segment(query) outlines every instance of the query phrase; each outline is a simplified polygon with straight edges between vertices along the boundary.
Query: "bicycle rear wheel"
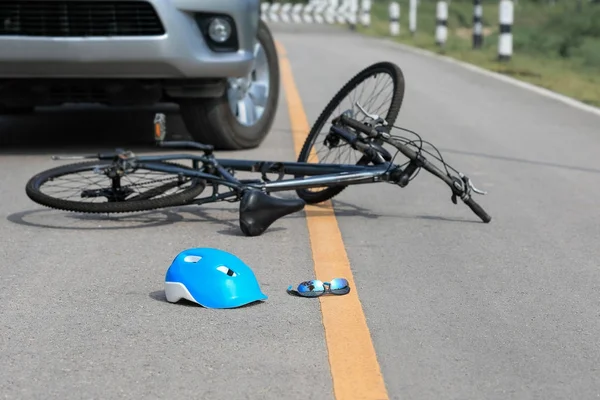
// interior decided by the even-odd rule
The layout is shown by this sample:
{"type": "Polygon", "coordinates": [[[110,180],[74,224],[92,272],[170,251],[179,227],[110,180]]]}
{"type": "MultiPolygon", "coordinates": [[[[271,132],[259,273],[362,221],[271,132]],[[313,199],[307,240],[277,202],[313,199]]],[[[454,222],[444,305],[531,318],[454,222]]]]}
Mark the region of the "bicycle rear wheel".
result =
{"type": "MultiPolygon", "coordinates": [[[[119,213],[143,211],[186,204],[202,193],[206,185],[204,180],[197,178],[183,177],[179,175],[139,168],[118,178],[118,182],[103,172],[112,165],[112,161],[93,161],[65,165],[41,172],[30,179],[26,185],[26,193],[31,200],[46,207],[69,211],[88,213],[119,213]],[[58,190],[51,192],[48,188],[58,182],[58,190]],[[77,180],[86,180],[88,186],[84,183],[77,180]],[[150,188],[154,183],[159,185],[150,188]]],[[[160,164],[188,168],[179,164],[166,162],[156,162],[160,164]]]]}
{"type": "MultiPolygon", "coordinates": [[[[351,163],[360,165],[369,164],[360,159],[363,154],[353,149],[345,142],[341,141],[334,146],[325,145],[324,140],[329,133],[329,126],[325,127],[326,123],[349,109],[353,112],[354,118],[362,122],[357,116],[359,110],[355,103],[358,101],[364,109],[371,113],[375,113],[385,118],[389,125],[393,125],[399,113],[403,100],[405,88],[404,76],[401,70],[396,64],[389,62],[378,62],[367,67],[358,73],[345,84],[329,102],[311,129],[305,141],[298,158],[299,162],[351,163]],[[366,86],[369,83],[374,83],[374,87],[371,91],[371,96],[365,99],[357,98],[351,94],[362,85],[366,86]],[[378,100],[379,95],[388,88],[389,94],[378,100]],[[341,156],[336,162],[328,157],[335,154],[341,156]],[[314,147],[320,143],[324,145],[324,149],[318,150],[314,147]],[[342,108],[343,103],[349,97],[350,103],[342,108]]],[[[296,191],[298,196],[310,204],[319,203],[330,199],[342,192],[348,185],[323,188],[301,189],[296,191]]],[[[366,88],[362,88],[363,93],[366,88]]]]}

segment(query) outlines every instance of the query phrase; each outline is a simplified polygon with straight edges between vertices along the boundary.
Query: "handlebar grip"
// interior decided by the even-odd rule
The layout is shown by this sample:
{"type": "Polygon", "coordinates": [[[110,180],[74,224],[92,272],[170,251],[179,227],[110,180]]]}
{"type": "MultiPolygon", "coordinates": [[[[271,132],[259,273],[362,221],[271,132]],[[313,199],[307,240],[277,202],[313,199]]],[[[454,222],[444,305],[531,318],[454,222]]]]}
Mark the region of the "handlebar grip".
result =
{"type": "Polygon", "coordinates": [[[378,131],[364,124],[345,115],[340,115],[340,119],[342,123],[351,127],[369,136],[376,136],[380,133],[378,131]]]}
{"type": "Polygon", "coordinates": [[[487,214],[485,210],[477,203],[470,196],[467,200],[463,200],[466,205],[470,207],[470,208],[483,222],[488,223],[492,220],[491,216],[487,214]]]}

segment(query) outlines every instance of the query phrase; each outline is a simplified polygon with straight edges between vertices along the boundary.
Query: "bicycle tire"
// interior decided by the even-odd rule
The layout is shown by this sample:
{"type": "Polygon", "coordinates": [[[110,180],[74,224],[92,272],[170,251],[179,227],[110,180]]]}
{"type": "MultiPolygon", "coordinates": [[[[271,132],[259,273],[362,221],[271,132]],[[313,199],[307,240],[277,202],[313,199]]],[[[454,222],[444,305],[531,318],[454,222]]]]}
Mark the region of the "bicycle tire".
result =
{"type": "MultiPolygon", "coordinates": [[[[96,203],[89,203],[59,199],[40,192],[41,186],[49,180],[67,175],[90,171],[96,167],[110,165],[111,161],[100,160],[96,161],[68,164],[43,171],[30,178],[26,185],[26,194],[34,202],[47,207],[66,211],[86,213],[118,213],[137,212],[175,206],[184,205],[202,193],[206,185],[206,180],[196,179],[190,187],[179,193],[171,194],[159,199],[150,199],[135,201],[96,203]]],[[[169,162],[155,162],[185,168],[190,168],[179,164],[169,162]]]]}
{"type": "MultiPolygon", "coordinates": [[[[378,74],[385,73],[391,76],[394,86],[392,100],[386,116],[384,117],[390,126],[394,124],[399,113],[404,96],[405,86],[405,82],[403,73],[399,66],[390,62],[378,62],[365,68],[350,79],[335,95],[329,102],[313,125],[304,143],[298,158],[298,162],[307,162],[308,157],[312,148],[324,125],[341,102],[359,85],[368,79],[378,74]]],[[[312,192],[306,189],[297,189],[295,193],[308,204],[313,204],[327,201],[342,192],[348,185],[330,187],[318,192],[312,192]]]]}

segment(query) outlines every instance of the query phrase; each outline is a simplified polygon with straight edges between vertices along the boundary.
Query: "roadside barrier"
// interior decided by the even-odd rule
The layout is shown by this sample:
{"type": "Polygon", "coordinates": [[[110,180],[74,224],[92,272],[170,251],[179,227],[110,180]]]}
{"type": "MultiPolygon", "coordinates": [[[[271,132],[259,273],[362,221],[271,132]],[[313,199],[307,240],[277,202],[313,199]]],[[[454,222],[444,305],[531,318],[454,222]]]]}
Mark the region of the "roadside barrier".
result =
{"type": "Polygon", "coordinates": [[[482,22],[483,10],[481,0],[474,0],[473,27],[473,48],[476,49],[481,48],[483,43],[483,26],[482,22]]]}
{"type": "Polygon", "coordinates": [[[409,30],[413,36],[416,34],[417,24],[417,0],[409,0],[409,30]]]}
{"type": "Polygon", "coordinates": [[[400,17],[401,9],[399,3],[395,2],[391,2],[389,5],[389,19],[390,25],[389,27],[391,36],[398,36],[400,33],[400,17]]]}
{"type": "Polygon", "coordinates": [[[262,2],[261,7],[262,14],[261,18],[266,22],[336,24],[348,24],[349,28],[354,30],[359,20],[364,27],[370,26],[371,22],[371,10],[372,0],[311,0],[307,3],[277,2],[262,2]]]}
{"type": "Polygon", "coordinates": [[[363,0],[361,6],[361,22],[363,27],[370,27],[371,23],[371,17],[370,15],[371,9],[372,3],[371,5],[371,0],[363,0]]]}
{"type": "Polygon", "coordinates": [[[446,2],[442,0],[437,2],[436,11],[436,25],[435,40],[437,45],[442,47],[445,45],[447,37],[447,28],[448,10],[448,6],[446,2]]]}
{"type": "MultiPolygon", "coordinates": [[[[371,26],[372,22],[371,11],[374,0],[310,0],[306,3],[295,3],[284,1],[263,1],[261,18],[266,22],[336,24],[346,24],[350,30],[356,30],[359,24],[366,28],[371,26]]],[[[513,52],[512,28],[514,17],[514,7],[513,0],[499,0],[499,12],[498,61],[507,61],[511,59],[513,52]]],[[[442,48],[446,45],[448,38],[448,17],[451,0],[437,0],[436,5],[436,20],[434,36],[435,44],[442,48]]],[[[473,0],[473,14],[472,45],[473,49],[480,49],[483,45],[484,40],[482,0],[473,0]]],[[[402,36],[401,29],[401,4],[396,0],[386,2],[388,7],[389,35],[393,37],[402,36]]],[[[417,35],[417,16],[420,0],[408,0],[408,31],[411,36],[417,35]]]]}
{"type": "Polygon", "coordinates": [[[499,28],[498,59],[501,61],[506,61],[511,59],[513,46],[512,45],[512,26],[514,17],[513,15],[514,9],[512,0],[500,0],[499,7],[499,28]]]}

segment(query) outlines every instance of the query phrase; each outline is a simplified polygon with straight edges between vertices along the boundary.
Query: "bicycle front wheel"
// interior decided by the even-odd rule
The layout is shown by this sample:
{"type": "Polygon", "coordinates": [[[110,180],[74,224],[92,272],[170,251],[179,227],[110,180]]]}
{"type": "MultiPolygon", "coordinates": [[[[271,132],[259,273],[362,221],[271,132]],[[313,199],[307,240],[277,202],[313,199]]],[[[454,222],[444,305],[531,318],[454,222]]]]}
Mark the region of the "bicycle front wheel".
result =
{"type": "MultiPolygon", "coordinates": [[[[111,161],[93,161],[60,166],[40,173],[31,178],[26,185],[26,193],[31,200],[46,207],[68,211],[88,213],[122,213],[143,211],[187,204],[204,190],[206,182],[201,179],[140,168],[115,178],[109,177],[107,172],[113,164],[111,161]]],[[[158,162],[158,164],[189,168],[178,164],[167,162],[158,162]]]]}
{"type": "MultiPolygon", "coordinates": [[[[389,62],[380,62],[371,65],[359,72],[346,83],[329,102],[311,129],[308,135],[298,158],[298,162],[353,164],[361,165],[366,164],[361,158],[363,154],[351,148],[349,144],[343,141],[334,144],[326,143],[326,138],[329,134],[329,122],[348,110],[352,111],[354,119],[363,122],[358,116],[359,111],[356,101],[368,112],[377,114],[385,118],[389,125],[393,125],[399,113],[403,100],[405,88],[404,76],[401,70],[396,64],[389,62]]],[[[300,189],[296,191],[298,196],[310,204],[322,202],[332,198],[344,190],[348,185],[323,188],[300,189]]]]}

